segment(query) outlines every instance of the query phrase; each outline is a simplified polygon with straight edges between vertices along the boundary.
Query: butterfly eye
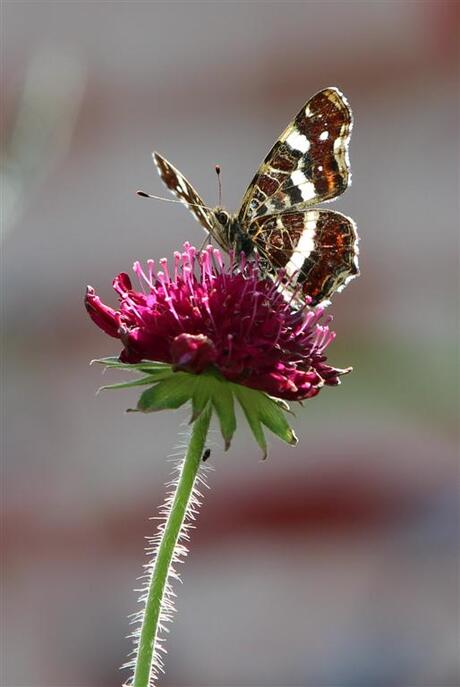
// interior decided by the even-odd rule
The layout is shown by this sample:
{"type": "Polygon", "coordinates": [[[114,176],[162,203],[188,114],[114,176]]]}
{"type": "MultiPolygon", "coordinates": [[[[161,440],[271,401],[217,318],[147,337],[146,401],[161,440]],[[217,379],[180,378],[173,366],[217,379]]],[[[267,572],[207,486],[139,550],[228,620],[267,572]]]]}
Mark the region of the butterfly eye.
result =
{"type": "Polygon", "coordinates": [[[220,224],[224,226],[227,224],[228,220],[228,216],[226,213],[222,212],[218,212],[216,215],[216,218],[220,224]]]}

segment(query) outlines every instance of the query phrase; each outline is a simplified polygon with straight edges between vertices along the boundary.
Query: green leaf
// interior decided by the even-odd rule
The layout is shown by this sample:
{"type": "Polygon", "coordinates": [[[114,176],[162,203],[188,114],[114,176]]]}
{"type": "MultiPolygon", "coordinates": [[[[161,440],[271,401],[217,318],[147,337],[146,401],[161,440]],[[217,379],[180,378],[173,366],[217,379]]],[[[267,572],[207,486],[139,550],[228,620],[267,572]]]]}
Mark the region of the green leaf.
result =
{"type": "Polygon", "coordinates": [[[154,386],[144,392],[139,399],[137,409],[143,412],[151,412],[166,409],[177,409],[192,398],[196,382],[197,377],[187,373],[178,372],[164,380],[160,381],[154,386]]]}

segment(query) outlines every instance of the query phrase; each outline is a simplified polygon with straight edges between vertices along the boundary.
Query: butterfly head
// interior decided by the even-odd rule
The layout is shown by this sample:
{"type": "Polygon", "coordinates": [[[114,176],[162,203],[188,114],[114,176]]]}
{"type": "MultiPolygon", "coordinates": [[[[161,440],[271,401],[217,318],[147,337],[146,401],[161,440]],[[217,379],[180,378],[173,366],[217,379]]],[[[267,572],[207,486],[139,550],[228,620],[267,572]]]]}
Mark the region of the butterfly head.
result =
{"type": "Polygon", "coordinates": [[[213,211],[214,228],[213,236],[222,248],[227,251],[232,248],[233,242],[232,217],[228,211],[220,207],[216,207],[213,211]]]}
{"type": "Polygon", "coordinates": [[[214,225],[212,234],[219,245],[227,252],[233,252],[238,255],[242,252],[248,256],[253,252],[254,248],[253,242],[247,232],[242,228],[237,215],[233,215],[229,213],[224,209],[220,207],[216,207],[213,211],[214,225]]]}
{"type": "Polygon", "coordinates": [[[230,214],[224,209],[220,207],[216,207],[213,212],[216,222],[223,228],[228,228],[231,218],[230,214]]]}

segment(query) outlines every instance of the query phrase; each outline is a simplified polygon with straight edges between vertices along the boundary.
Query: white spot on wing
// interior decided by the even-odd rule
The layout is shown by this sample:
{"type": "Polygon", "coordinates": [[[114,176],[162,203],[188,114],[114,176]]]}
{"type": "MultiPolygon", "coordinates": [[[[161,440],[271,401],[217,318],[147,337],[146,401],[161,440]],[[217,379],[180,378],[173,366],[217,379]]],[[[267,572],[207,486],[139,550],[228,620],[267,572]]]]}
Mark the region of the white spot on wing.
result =
{"type": "Polygon", "coordinates": [[[299,185],[298,187],[301,193],[303,201],[307,201],[313,199],[316,195],[314,184],[310,181],[306,181],[305,183],[299,185]]]}
{"type": "Polygon", "coordinates": [[[292,183],[298,188],[301,193],[302,199],[306,201],[310,200],[316,196],[315,188],[313,183],[308,180],[304,173],[300,170],[295,170],[290,176],[292,183]]]}
{"type": "Polygon", "coordinates": [[[308,181],[304,173],[300,170],[295,170],[291,175],[291,179],[294,185],[298,186],[308,181]]]}
{"type": "Polygon", "coordinates": [[[286,139],[286,143],[293,149],[305,153],[310,149],[310,143],[306,136],[296,131],[292,131],[286,139]]]}
{"type": "Polygon", "coordinates": [[[327,140],[329,136],[329,132],[328,131],[324,131],[320,134],[319,139],[319,140],[323,141],[327,140]]]}
{"type": "Polygon", "coordinates": [[[315,245],[315,236],[317,220],[319,216],[318,211],[310,214],[310,219],[306,222],[304,231],[302,233],[290,259],[285,268],[288,276],[290,277],[299,272],[306,260],[314,249],[315,245]]]}

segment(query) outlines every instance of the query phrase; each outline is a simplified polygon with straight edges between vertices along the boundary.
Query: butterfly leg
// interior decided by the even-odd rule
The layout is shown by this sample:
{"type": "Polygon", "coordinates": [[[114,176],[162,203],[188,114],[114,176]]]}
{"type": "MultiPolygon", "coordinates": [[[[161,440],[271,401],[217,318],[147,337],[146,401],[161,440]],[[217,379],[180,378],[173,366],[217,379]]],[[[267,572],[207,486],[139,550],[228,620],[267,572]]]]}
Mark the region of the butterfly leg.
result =
{"type": "Polygon", "coordinates": [[[204,250],[205,246],[209,244],[211,242],[212,238],[211,234],[209,233],[207,233],[206,237],[205,237],[200,246],[198,251],[199,255],[204,250]]]}

